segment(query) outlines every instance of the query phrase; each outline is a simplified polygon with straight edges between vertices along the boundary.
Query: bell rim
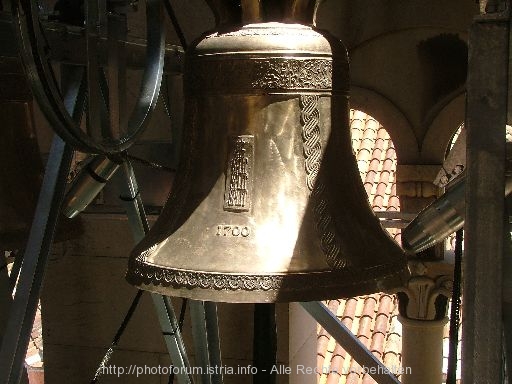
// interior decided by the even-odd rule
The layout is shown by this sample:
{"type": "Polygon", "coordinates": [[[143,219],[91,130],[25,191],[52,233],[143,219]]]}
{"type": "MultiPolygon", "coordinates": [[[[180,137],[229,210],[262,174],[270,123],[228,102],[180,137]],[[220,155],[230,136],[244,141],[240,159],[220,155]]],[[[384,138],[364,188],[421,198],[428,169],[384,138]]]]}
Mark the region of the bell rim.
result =
{"type": "Polygon", "coordinates": [[[195,271],[165,267],[143,262],[136,262],[130,266],[126,275],[126,280],[131,284],[141,289],[164,295],[180,297],[196,300],[235,303],[248,303],[313,301],[351,297],[396,289],[404,286],[409,274],[406,262],[396,262],[354,271],[350,269],[296,272],[265,274],[239,273],[195,271]]]}

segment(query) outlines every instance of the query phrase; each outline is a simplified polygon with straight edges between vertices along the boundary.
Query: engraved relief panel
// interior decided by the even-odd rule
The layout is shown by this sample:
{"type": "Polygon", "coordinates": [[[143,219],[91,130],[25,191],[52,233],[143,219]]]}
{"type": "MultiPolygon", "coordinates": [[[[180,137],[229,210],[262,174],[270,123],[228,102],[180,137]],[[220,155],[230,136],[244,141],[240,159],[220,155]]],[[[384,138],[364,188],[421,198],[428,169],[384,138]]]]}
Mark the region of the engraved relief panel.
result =
{"type": "Polygon", "coordinates": [[[226,174],[226,183],[224,201],[224,209],[228,211],[239,212],[249,211],[251,209],[252,197],[254,157],[254,136],[250,135],[242,135],[235,138],[233,142],[226,174]]]}

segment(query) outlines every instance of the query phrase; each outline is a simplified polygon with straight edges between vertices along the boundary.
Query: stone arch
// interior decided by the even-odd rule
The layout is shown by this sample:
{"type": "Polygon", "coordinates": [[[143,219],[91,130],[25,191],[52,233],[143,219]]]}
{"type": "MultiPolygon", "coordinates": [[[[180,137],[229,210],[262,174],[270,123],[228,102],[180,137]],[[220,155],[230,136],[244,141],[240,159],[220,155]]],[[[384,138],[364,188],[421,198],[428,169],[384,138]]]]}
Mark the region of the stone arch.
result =
{"type": "Polygon", "coordinates": [[[416,162],[420,155],[419,146],[410,123],[404,114],[390,100],[376,92],[367,88],[353,85],[351,88],[351,93],[350,104],[353,109],[364,111],[379,121],[386,129],[389,133],[395,146],[399,164],[408,164],[416,162]]]}
{"type": "Polygon", "coordinates": [[[460,92],[448,100],[440,103],[437,109],[439,112],[434,115],[428,128],[421,144],[421,156],[425,163],[436,163],[443,164],[447,149],[454,134],[464,121],[465,115],[465,106],[466,92],[460,92]]]}

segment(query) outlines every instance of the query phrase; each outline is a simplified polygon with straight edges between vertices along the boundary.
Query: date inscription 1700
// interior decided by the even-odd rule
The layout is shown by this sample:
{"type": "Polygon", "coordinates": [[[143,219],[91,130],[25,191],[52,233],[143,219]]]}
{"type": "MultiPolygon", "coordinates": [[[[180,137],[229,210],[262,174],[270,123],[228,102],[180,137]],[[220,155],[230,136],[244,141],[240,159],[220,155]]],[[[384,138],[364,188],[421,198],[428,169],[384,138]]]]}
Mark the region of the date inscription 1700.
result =
{"type": "Polygon", "coordinates": [[[227,237],[242,237],[246,238],[249,237],[251,232],[249,227],[248,226],[226,225],[222,224],[217,226],[217,229],[216,236],[227,237]]]}

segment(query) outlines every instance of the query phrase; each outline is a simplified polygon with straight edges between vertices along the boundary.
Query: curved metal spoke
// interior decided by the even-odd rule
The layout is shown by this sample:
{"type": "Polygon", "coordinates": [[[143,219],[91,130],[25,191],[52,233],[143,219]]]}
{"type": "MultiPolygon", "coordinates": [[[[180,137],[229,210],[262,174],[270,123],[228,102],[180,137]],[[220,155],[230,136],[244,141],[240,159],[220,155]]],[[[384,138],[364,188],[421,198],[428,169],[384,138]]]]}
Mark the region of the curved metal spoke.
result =
{"type": "Polygon", "coordinates": [[[177,18],[173,8],[170,2],[170,0],[164,0],[164,4],[167,14],[168,15],[170,19],[174,29],[183,48],[185,51],[187,48],[187,44],[185,36],[177,18]]]}
{"type": "MultiPolygon", "coordinates": [[[[50,48],[47,43],[39,20],[37,4],[29,0],[11,0],[12,11],[22,56],[33,91],[44,114],[57,133],[72,146],[84,152],[110,154],[126,150],[137,138],[147,125],[148,117],[156,105],[160,88],[163,70],[165,46],[165,34],[163,21],[162,2],[158,0],[150,0],[146,1],[147,35],[146,64],[139,95],[129,120],[122,124],[127,126],[126,131],[117,128],[121,113],[117,113],[115,128],[107,131],[120,132],[113,137],[110,133],[106,136],[101,126],[99,107],[101,100],[98,77],[100,69],[97,56],[97,40],[104,27],[100,21],[105,18],[100,11],[90,13],[86,24],[88,58],[87,63],[89,102],[89,115],[87,133],[81,130],[80,125],[74,122],[67,112],[58,85],[54,79],[52,67],[48,59],[50,48]]],[[[116,81],[116,95],[122,87],[117,87],[124,81],[116,81]]],[[[120,111],[117,105],[113,110],[120,111]]],[[[92,0],[89,5],[96,2],[92,0]]]]}

